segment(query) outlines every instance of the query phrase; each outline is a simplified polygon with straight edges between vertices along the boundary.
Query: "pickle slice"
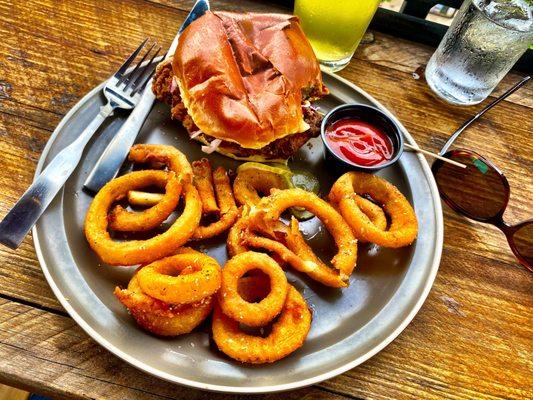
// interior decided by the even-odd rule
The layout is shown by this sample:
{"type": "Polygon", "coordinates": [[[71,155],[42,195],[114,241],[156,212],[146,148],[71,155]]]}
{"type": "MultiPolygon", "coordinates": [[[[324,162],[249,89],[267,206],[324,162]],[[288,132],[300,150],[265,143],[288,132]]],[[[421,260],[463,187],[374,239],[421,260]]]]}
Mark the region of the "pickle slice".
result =
{"type": "MultiPolygon", "coordinates": [[[[286,184],[287,189],[296,187],[318,194],[320,187],[318,180],[313,174],[308,171],[302,170],[291,171],[291,169],[286,165],[278,163],[273,163],[267,164],[255,162],[247,162],[240,165],[237,169],[237,173],[244,170],[253,169],[277,174],[282,177],[286,184]]],[[[290,210],[293,215],[299,220],[306,220],[314,217],[314,215],[306,210],[298,207],[292,207],[290,210]]]]}
{"type": "MultiPolygon", "coordinates": [[[[318,194],[320,189],[320,185],[318,180],[313,174],[308,171],[304,170],[293,170],[292,173],[292,182],[295,187],[311,192],[318,194]]],[[[315,215],[302,208],[298,207],[291,208],[291,213],[299,220],[307,220],[313,218],[315,215]]]]}

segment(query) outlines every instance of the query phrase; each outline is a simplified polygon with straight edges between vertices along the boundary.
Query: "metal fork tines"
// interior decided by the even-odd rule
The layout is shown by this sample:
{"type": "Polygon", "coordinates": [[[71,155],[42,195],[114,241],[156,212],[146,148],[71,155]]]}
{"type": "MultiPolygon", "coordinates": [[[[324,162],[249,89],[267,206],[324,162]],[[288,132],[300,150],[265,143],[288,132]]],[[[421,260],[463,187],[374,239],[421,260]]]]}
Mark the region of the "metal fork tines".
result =
{"type": "Polygon", "coordinates": [[[133,108],[139,100],[140,95],[155,72],[155,64],[153,62],[161,50],[161,47],[157,47],[156,52],[152,52],[156,46],[155,41],[147,50],[131,72],[127,72],[133,62],[141,52],[146,45],[149,39],[147,38],[141,44],[130,56],[111,78],[108,81],[104,89],[104,93],[110,102],[115,102],[119,108],[133,108]],[[148,62],[145,60],[152,54],[148,62]]]}
{"type": "Polygon", "coordinates": [[[0,223],[0,242],[12,248],[17,248],[23,239],[65,183],[80,161],[84,148],[102,123],[116,108],[127,109],[132,109],[137,106],[144,90],[151,78],[155,70],[154,60],[162,48],[153,43],[129,73],[133,63],[138,56],[142,52],[149,40],[145,39],[106,83],[103,91],[108,103],[100,108],[99,112],[86,128],[80,133],[73,142],[62,150],[47,166],[0,223]]]}

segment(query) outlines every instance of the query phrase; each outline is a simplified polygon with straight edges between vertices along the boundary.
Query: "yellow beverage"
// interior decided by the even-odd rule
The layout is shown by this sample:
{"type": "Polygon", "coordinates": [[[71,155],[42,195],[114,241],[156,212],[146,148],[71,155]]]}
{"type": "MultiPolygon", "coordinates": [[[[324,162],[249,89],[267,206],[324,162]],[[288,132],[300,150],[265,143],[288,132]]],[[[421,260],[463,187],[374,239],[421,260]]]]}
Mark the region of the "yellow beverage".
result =
{"type": "Polygon", "coordinates": [[[355,51],[363,36],[381,0],[295,0],[294,14],[299,16],[303,30],[310,41],[317,57],[323,66],[333,71],[341,69],[347,64],[355,51]]]}

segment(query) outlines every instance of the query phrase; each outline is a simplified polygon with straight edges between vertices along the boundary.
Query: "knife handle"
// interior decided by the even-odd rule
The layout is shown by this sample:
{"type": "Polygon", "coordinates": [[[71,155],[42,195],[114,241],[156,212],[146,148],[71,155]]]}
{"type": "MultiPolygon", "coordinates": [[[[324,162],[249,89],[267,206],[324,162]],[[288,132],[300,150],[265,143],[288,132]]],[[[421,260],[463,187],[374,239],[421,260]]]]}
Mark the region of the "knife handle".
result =
{"type": "Polygon", "coordinates": [[[74,141],[58,153],[35,180],[0,223],[0,243],[14,249],[18,247],[24,238],[66,182],[80,161],[85,146],[106,118],[113,113],[114,107],[108,103],[100,108],[100,112],[74,141]]]}
{"type": "Polygon", "coordinates": [[[135,140],[151,109],[155,100],[155,96],[151,89],[151,81],[148,83],[138,104],[133,110],[128,118],[106,148],[96,163],[84,184],[84,188],[96,193],[108,182],[116,176],[122,164],[126,158],[132,145],[134,144],[135,140]]]}

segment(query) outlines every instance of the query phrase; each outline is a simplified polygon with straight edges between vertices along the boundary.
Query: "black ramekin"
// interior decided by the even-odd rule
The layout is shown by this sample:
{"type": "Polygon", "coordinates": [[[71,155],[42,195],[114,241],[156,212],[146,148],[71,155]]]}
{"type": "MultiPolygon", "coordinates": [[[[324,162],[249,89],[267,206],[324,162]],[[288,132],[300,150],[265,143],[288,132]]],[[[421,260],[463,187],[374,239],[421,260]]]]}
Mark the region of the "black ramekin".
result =
{"type": "Polygon", "coordinates": [[[321,126],[321,137],[325,147],[325,156],[328,167],[343,171],[356,170],[370,172],[378,171],[391,165],[397,161],[403,152],[404,141],[403,136],[399,127],[394,120],[380,110],[374,107],[361,104],[344,104],[333,109],[324,117],[321,126]],[[388,161],[380,165],[368,166],[359,165],[348,160],[338,154],[330,147],[326,138],[326,131],[330,124],[345,118],[357,119],[373,125],[382,130],[391,140],[394,150],[393,157],[388,161]]]}

